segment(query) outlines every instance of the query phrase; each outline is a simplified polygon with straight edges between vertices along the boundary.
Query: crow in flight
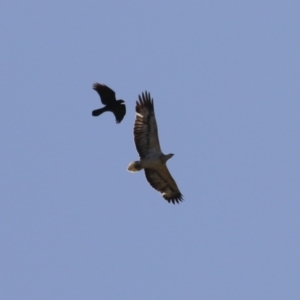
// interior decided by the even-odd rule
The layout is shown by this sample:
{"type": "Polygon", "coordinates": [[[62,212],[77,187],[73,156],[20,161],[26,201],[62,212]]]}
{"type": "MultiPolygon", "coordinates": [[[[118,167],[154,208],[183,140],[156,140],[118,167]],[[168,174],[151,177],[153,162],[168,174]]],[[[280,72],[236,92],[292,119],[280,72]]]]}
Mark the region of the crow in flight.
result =
{"type": "Polygon", "coordinates": [[[93,116],[98,116],[102,114],[104,112],[108,111],[112,112],[115,116],[116,120],[116,123],[120,123],[123,119],[126,113],[126,109],[125,102],[124,100],[116,100],[115,93],[114,91],[104,84],[94,83],[93,85],[93,89],[99,94],[102,104],[105,105],[103,108],[97,109],[91,112],[93,116]]]}

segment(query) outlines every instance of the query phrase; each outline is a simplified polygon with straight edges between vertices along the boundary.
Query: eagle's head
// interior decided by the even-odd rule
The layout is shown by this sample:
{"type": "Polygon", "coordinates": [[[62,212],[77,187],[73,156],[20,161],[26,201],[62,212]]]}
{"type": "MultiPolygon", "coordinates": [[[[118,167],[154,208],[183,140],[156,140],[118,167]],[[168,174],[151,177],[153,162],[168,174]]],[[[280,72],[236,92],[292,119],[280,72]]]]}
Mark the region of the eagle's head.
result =
{"type": "Polygon", "coordinates": [[[174,154],[170,153],[171,154],[163,155],[163,157],[161,159],[162,162],[164,163],[172,157],[173,157],[174,154]]]}
{"type": "Polygon", "coordinates": [[[167,160],[173,157],[175,155],[172,153],[165,155],[167,156],[167,160]]]}

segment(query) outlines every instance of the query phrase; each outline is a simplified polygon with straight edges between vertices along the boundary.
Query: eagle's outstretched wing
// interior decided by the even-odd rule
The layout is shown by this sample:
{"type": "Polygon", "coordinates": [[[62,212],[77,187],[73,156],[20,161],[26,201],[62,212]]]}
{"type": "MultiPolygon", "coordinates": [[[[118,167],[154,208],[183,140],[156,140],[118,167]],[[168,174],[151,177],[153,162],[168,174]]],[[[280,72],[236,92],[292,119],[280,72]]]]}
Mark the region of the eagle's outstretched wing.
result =
{"type": "Polygon", "coordinates": [[[167,166],[163,163],[159,169],[145,169],[145,174],[148,181],[152,187],[161,193],[165,200],[166,200],[170,203],[171,201],[173,204],[178,203],[183,200],[183,196],[179,190],[176,183],[169,172],[167,166]]]}
{"type": "Polygon", "coordinates": [[[157,126],[155,117],[153,101],[150,96],[150,93],[145,92],[140,96],[139,94],[139,101],[136,102],[136,118],[134,126],[134,137],[136,148],[139,154],[140,158],[144,158],[153,153],[161,153],[160,145],[159,142],[157,126]]]}

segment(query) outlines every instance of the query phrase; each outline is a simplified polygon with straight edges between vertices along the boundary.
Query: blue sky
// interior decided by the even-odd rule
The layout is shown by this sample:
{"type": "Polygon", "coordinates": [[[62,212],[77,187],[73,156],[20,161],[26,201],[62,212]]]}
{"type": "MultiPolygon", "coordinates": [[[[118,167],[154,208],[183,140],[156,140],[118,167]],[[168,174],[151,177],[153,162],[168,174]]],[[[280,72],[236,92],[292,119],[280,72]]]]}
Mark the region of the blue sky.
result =
{"type": "Polygon", "coordinates": [[[141,299],[145,300],[170,299],[300,299],[300,263],[299,255],[300,197],[299,78],[300,74],[299,3],[295,1],[186,1],[2,1],[0,16],[1,155],[0,184],[0,299],[141,299]],[[168,204],[147,182],[142,172],[132,174],[126,171],[129,162],[138,158],[133,141],[133,127],[137,95],[147,89],[154,99],[161,146],[165,153],[176,153],[167,164],[186,200],[179,205],[168,204]],[[116,125],[113,115],[107,113],[95,119],[91,115],[92,110],[101,107],[98,95],[91,89],[95,81],[106,84],[115,90],[118,99],[125,99],[128,113],[120,125],[116,125]]]}

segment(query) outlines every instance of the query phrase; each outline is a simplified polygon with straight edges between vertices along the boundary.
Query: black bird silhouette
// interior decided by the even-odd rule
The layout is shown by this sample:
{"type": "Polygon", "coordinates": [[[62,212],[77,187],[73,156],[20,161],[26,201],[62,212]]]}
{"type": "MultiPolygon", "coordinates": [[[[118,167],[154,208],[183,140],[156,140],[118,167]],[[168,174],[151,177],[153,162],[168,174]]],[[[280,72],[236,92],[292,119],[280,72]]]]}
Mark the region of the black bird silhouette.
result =
{"type": "Polygon", "coordinates": [[[114,91],[104,84],[94,83],[93,85],[93,89],[99,94],[101,101],[105,106],[102,108],[92,111],[92,115],[94,116],[98,116],[102,114],[104,112],[110,111],[114,114],[116,119],[116,123],[120,123],[123,119],[126,113],[126,109],[125,102],[124,100],[116,100],[115,93],[114,91]]]}

